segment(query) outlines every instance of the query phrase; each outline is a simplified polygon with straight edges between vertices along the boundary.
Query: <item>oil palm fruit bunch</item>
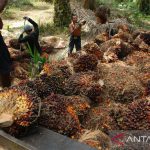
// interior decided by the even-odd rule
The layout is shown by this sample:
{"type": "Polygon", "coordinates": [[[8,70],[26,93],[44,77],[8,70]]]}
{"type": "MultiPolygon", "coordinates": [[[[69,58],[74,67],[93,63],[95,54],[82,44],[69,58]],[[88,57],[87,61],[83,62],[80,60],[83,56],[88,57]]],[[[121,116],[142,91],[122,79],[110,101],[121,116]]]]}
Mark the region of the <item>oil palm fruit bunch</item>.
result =
{"type": "Polygon", "coordinates": [[[54,71],[58,70],[62,72],[62,75],[64,75],[64,77],[68,78],[72,73],[70,72],[72,72],[69,65],[66,63],[68,62],[63,60],[61,61],[54,62],[54,61],[50,63],[45,63],[43,67],[43,72],[49,75],[51,75],[54,71]]]}
{"type": "Polygon", "coordinates": [[[51,74],[52,75],[43,74],[31,81],[24,81],[26,82],[25,84],[29,87],[35,91],[36,91],[37,95],[42,99],[46,98],[48,96],[52,93],[59,94],[63,94],[64,92],[64,90],[65,78],[60,70],[58,71],[56,71],[51,74]]]}
{"type": "Polygon", "coordinates": [[[94,41],[97,45],[100,45],[105,42],[109,40],[109,34],[106,32],[104,32],[100,34],[96,36],[96,37],[94,41]]]}
{"type": "Polygon", "coordinates": [[[104,64],[99,64],[98,68],[99,70],[99,74],[104,82],[103,91],[101,97],[104,99],[110,99],[113,101],[119,102],[122,103],[129,103],[133,101],[134,99],[138,99],[142,97],[144,95],[145,89],[139,80],[136,78],[138,75],[135,68],[133,67],[126,66],[126,64],[122,62],[116,62],[114,63],[108,64],[102,63],[104,64]]]}
{"type": "Polygon", "coordinates": [[[102,89],[101,85],[97,83],[93,83],[95,84],[91,84],[90,87],[87,88],[86,96],[90,98],[92,101],[93,102],[99,102],[100,99],[99,99],[101,95],[102,89]]]}
{"type": "Polygon", "coordinates": [[[65,94],[68,95],[85,95],[86,93],[87,88],[88,88],[91,83],[96,82],[99,80],[99,77],[95,72],[90,71],[86,72],[76,73],[71,76],[70,77],[65,83],[65,94]]]}
{"type": "Polygon", "coordinates": [[[147,33],[141,33],[140,37],[146,44],[150,46],[150,32],[145,32],[147,33]]]}
{"type": "Polygon", "coordinates": [[[39,116],[40,106],[41,99],[38,97],[35,91],[26,86],[16,86],[11,88],[0,92],[0,114],[2,114],[4,113],[12,115],[13,121],[12,125],[7,127],[4,127],[3,129],[10,134],[17,137],[26,135],[29,131],[29,129],[37,123],[37,120],[39,116]]]}
{"type": "Polygon", "coordinates": [[[41,79],[43,77],[37,77],[36,79],[32,81],[28,80],[25,84],[30,88],[37,93],[38,96],[42,99],[46,97],[51,93],[51,89],[48,84],[41,79]]]}
{"type": "Polygon", "coordinates": [[[120,129],[127,130],[149,130],[150,128],[150,113],[149,115],[150,109],[150,100],[148,97],[147,99],[137,100],[128,105],[128,109],[126,111],[122,112],[121,116],[117,116],[117,123],[120,128],[120,129]]]}
{"type": "Polygon", "coordinates": [[[64,102],[69,106],[69,105],[74,108],[74,109],[76,113],[79,118],[80,121],[82,121],[87,113],[90,107],[90,102],[88,98],[84,96],[81,96],[76,95],[72,96],[67,96],[64,98],[64,102]]]}
{"type": "Polygon", "coordinates": [[[95,55],[88,54],[80,56],[74,63],[73,66],[75,72],[79,72],[92,71],[96,70],[98,62],[98,60],[96,56],[95,55]]]}
{"type": "Polygon", "coordinates": [[[106,108],[104,108],[100,106],[96,107],[95,107],[90,110],[86,116],[82,124],[85,129],[94,130],[94,129],[98,129],[105,132],[106,131],[111,130],[113,129],[111,123],[112,125],[112,118],[109,114],[109,110],[106,108]]]}
{"type": "Polygon", "coordinates": [[[60,70],[57,70],[50,75],[50,76],[46,74],[41,75],[40,78],[43,82],[44,83],[48,85],[48,90],[49,94],[52,93],[59,94],[63,94],[64,92],[65,81],[67,80],[60,70]]]}
{"type": "Polygon", "coordinates": [[[92,42],[90,43],[89,43],[85,45],[84,45],[83,49],[87,54],[91,54],[95,55],[98,59],[102,59],[103,55],[103,54],[100,49],[100,48],[96,43],[92,42]]]}
{"type": "Polygon", "coordinates": [[[123,40],[117,38],[115,39],[116,38],[109,40],[103,43],[100,47],[101,51],[105,53],[107,53],[111,51],[112,52],[117,55],[118,59],[122,59],[130,54],[134,49],[129,43],[123,41],[123,40]]]}
{"type": "Polygon", "coordinates": [[[21,45],[18,41],[18,39],[12,39],[10,40],[9,41],[9,45],[10,47],[18,50],[22,49],[21,45]]]}
{"type": "Polygon", "coordinates": [[[53,94],[52,94],[46,98],[42,102],[41,115],[39,119],[39,123],[40,125],[64,135],[71,136],[75,134],[80,131],[80,123],[77,115],[74,109],[71,105],[66,105],[68,104],[64,103],[64,96],[53,94]]]}

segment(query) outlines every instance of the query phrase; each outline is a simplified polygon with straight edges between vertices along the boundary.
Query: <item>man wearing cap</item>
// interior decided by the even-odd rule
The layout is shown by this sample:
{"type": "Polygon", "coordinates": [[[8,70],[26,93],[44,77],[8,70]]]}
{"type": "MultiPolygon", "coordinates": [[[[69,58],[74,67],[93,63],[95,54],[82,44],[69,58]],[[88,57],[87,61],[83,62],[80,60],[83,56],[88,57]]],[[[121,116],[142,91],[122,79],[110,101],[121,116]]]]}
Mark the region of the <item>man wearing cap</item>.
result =
{"type": "MultiPolygon", "coordinates": [[[[10,54],[6,45],[1,34],[1,31],[0,33],[0,78],[1,84],[3,88],[6,87],[12,86],[11,85],[11,79],[10,75],[12,64],[10,56],[10,54]]],[[[3,23],[1,17],[0,19],[0,30],[2,30],[3,26],[3,23]]]]}
{"type": "Polygon", "coordinates": [[[25,43],[29,44],[30,49],[31,48],[33,55],[35,50],[36,50],[41,54],[42,51],[39,43],[39,31],[38,24],[28,17],[24,17],[23,19],[27,20],[33,25],[25,25],[23,33],[20,35],[19,40],[18,38],[19,43],[25,43]],[[26,36],[24,36],[24,33],[26,33],[26,36]]]}

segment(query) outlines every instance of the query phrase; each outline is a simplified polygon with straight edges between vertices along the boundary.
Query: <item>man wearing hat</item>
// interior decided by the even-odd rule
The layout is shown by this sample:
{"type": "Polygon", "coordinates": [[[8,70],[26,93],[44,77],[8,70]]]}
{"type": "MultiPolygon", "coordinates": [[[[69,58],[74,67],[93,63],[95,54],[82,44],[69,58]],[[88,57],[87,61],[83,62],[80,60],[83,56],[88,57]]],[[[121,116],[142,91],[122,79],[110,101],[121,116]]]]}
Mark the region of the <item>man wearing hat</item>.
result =
{"type": "Polygon", "coordinates": [[[22,34],[20,35],[19,40],[18,38],[19,43],[27,43],[32,51],[33,55],[35,50],[36,50],[41,54],[42,51],[39,43],[39,31],[38,24],[28,17],[24,17],[23,19],[27,20],[33,25],[26,25],[24,26],[24,30],[22,34]],[[26,33],[26,36],[24,36],[24,33],[26,33]]]}

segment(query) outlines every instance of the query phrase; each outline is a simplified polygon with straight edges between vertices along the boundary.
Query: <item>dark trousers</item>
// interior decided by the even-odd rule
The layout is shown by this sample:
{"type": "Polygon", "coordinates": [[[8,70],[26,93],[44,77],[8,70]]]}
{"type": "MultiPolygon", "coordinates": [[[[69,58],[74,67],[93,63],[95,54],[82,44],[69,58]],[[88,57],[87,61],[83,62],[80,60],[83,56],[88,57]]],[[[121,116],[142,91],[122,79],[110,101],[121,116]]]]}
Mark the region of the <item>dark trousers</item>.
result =
{"type": "Polygon", "coordinates": [[[75,45],[76,51],[80,51],[81,49],[81,37],[79,36],[75,36],[71,35],[70,37],[69,46],[69,52],[67,53],[71,54],[73,51],[75,45]]]}
{"type": "Polygon", "coordinates": [[[3,88],[8,87],[12,86],[11,85],[11,80],[10,73],[6,73],[4,74],[0,74],[0,79],[1,85],[3,88]]]}

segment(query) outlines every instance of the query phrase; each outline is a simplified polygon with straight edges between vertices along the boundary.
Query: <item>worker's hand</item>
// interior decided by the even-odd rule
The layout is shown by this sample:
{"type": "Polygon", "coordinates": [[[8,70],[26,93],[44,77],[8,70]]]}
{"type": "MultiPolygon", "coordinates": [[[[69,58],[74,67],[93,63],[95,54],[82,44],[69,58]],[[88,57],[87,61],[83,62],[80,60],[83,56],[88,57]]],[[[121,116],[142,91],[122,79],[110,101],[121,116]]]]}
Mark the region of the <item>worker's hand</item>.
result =
{"type": "Polygon", "coordinates": [[[25,16],[22,18],[25,20],[29,20],[29,17],[25,16]]]}

